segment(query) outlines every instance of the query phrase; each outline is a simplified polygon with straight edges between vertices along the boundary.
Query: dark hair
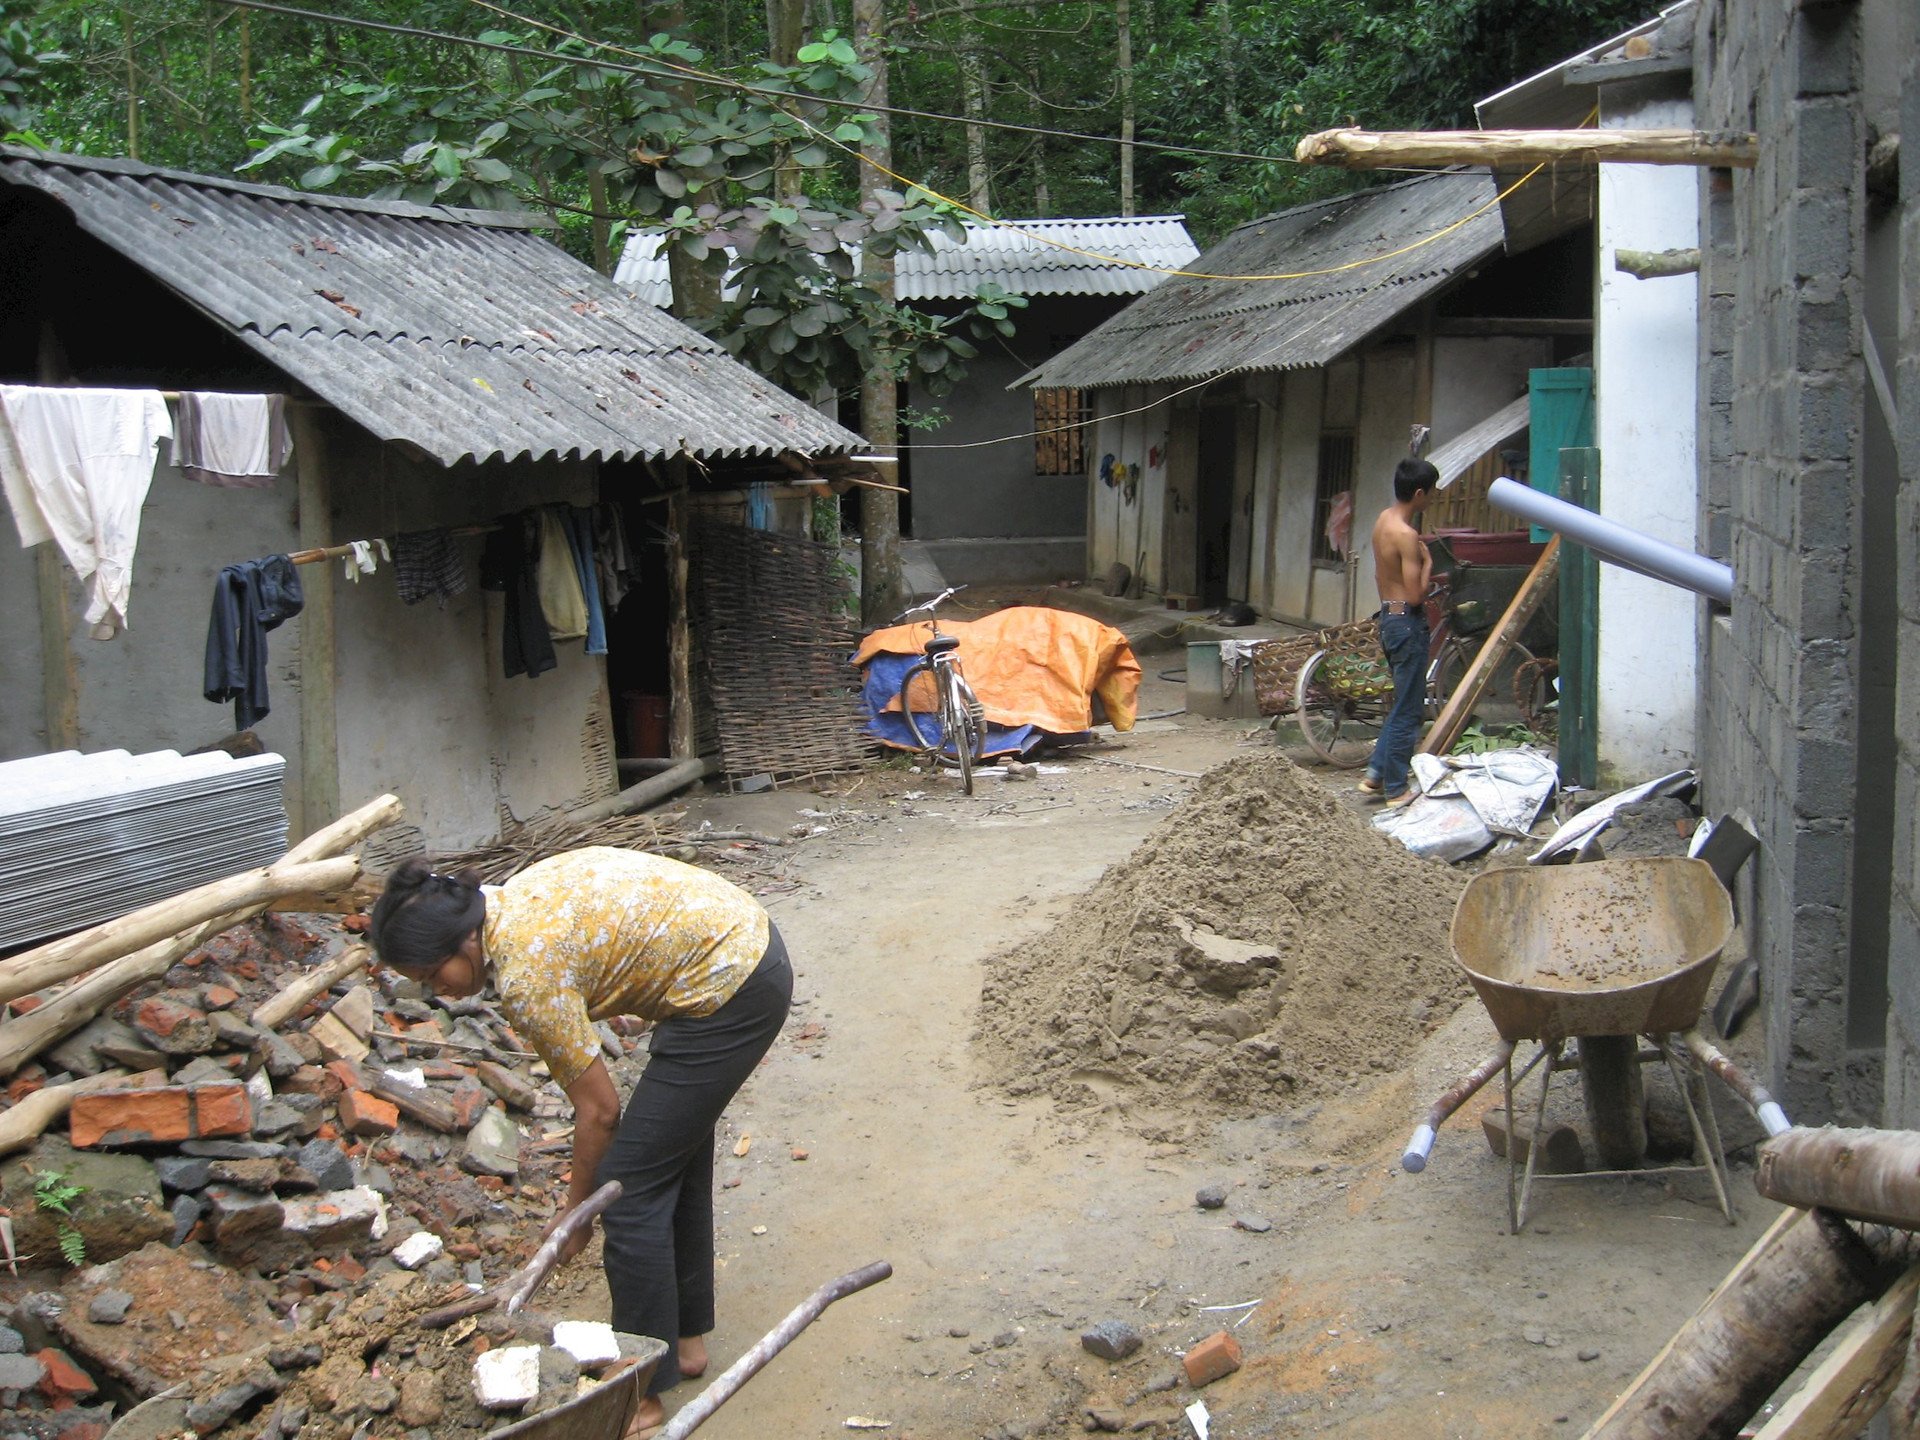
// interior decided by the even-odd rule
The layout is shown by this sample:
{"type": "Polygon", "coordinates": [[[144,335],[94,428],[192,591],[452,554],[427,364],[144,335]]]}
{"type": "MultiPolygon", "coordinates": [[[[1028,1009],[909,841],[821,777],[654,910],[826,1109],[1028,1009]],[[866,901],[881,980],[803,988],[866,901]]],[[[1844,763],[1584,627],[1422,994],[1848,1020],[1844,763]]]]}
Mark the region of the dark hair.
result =
{"type": "Polygon", "coordinates": [[[416,978],[430,973],[459,949],[469,935],[485,921],[485,901],[478,884],[478,873],[470,869],[451,875],[436,874],[427,860],[416,857],[402,862],[386,878],[385,889],[372,910],[369,935],[384,964],[416,978]]]}
{"type": "Polygon", "coordinates": [[[1404,503],[1413,500],[1419,492],[1437,487],[1440,478],[1437,469],[1430,461],[1409,457],[1399,460],[1393,478],[1395,498],[1397,502],[1404,503]]]}

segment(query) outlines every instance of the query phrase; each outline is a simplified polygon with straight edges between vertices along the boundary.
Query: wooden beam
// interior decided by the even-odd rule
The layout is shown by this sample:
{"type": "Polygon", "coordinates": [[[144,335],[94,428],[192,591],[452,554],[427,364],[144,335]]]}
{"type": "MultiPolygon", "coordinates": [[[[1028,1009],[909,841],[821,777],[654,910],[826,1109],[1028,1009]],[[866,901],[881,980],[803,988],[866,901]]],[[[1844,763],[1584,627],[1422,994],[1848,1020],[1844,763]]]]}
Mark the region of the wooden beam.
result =
{"type": "MultiPolygon", "coordinates": [[[[339,768],[335,689],[335,583],[332,564],[322,564],[303,587],[304,601],[299,623],[299,666],[300,736],[298,813],[291,817],[293,833],[313,832],[334,819],[339,812],[339,768]]],[[[289,406],[288,413],[297,479],[298,535],[303,548],[325,548],[331,541],[332,521],[325,438],[319,415],[312,406],[289,406]]]]}
{"type": "Polygon", "coordinates": [[[1435,321],[1434,332],[1437,336],[1457,338],[1514,337],[1560,337],[1583,338],[1592,336],[1594,325],[1589,317],[1440,317],[1435,321]]]}
{"type": "Polygon", "coordinates": [[[1557,575],[1560,539],[1557,534],[1550,539],[1497,626],[1479,648],[1462,679],[1419,746],[1419,753],[1446,754],[1453,744],[1511,646],[1542,603],[1557,575]]]}
{"type": "Polygon", "coordinates": [[[1864,1312],[1824,1362],[1762,1428],[1755,1440],[1850,1440],[1861,1433],[1887,1401],[1900,1377],[1913,1325],[1916,1295],[1920,1295],[1920,1267],[1913,1268],[1879,1301],[1864,1312]]]}
{"type": "Polygon", "coordinates": [[[1644,280],[1696,273],[1700,270],[1701,253],[1698,247],[1655,251],[1615,248],[1615,269],[1644,280]]]}
{"type": "Polygon", "coordinates": [[[667,463],[676,486],[668,504],[667,526],[669,537],[666,553],[668,589],[669,755],[680,760],[696,760],[695,714],[691,657],[691,612],[689,586],[690,573],[687,529],[691,516],[686,497],[687,467],[684,457],[675,457],[667,463]]]}
{"type": "Polygon", "coordinates": [[[1739,132],[1704,132],[1680,129],[1643,130],[1617,129],[1374,132],[1343,127],[1307,136],[1296,148],[1295,157],[1300,163],[1367,169],[1407,166],[1571,164],[1627,163],[1751,168],[1757,163],[1757,135],[1739,132]]]}

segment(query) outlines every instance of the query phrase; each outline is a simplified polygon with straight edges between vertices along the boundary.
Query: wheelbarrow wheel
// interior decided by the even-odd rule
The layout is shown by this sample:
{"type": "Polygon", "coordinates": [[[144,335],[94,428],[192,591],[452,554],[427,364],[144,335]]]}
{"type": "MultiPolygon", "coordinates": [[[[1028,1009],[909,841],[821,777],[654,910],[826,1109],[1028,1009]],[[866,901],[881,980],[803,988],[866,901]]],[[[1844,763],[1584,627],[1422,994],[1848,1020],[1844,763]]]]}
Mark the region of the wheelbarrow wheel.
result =
{"type": "Polygon", "coordinates": [[[1644,1161],[1648,1145],[1638,1036],[1580,1036],[1578,1043],[1578,1060],[1586,1111],[1599,1169],[1634,1169],[1644,1161]]]}

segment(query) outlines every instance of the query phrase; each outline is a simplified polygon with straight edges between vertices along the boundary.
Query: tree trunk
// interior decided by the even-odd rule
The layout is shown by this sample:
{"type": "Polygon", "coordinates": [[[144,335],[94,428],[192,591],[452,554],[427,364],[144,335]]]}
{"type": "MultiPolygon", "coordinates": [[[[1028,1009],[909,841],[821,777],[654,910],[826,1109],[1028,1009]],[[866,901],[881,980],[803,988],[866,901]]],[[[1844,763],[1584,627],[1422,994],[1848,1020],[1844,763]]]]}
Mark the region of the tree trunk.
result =
{"type": "MultiPolygon", "coordinates": [[[[769,57],[775,64],[790,66],[796,64],[805,32],[805,0],[766,0],[766,18],[769,41],[769,57]]],[[[784,198],[801,195],[805,185],[803,170],[791,160],[791,147],[782,145],[775,159],[774,196],[784,198]]]]}
{"type": "MultiPolygon", "coordinates": [[[[862,544],[861,609],[866,624],[880,624],[903,608],[904,596],[897,495],[892,491],[868,489],[862,497],[862,544]]],[[[880,479],[890,484],[898,484],[896,379],[890,357],[876,355],[862,379],[861,429],[879,463],[880,479]]],[[[888,105],[885,0],[853,0],[854,41],[858,51],[873,73],[862,100],[878,108],[888,105]]],[[[888,176],[875,165],[893,168],[890,118],[882,109],[876,114],[861,148],[862,163],[859,190],[863,202],[888,185],[888,176]]],[[[893,258],[866,251],[862,261],[862,278],[890,305],[895,295],[893,258]]]]}
{"type": "Polygon", "coordinates": [[[1920,1135],[1902,1131],[1803,1127],[1789,1130],[1766,1142],[1759,1153],[1754,1185],[1761,1195],[1789,1206],[1826,1208],[1854,1220],[1920,1231],[1920,1135]]]}
{"type": "Polygon", "coordinates": [[[968,122],[965,131],[968,166],[969,204],[978,212],[991,213],[989,190],[990,182],[985,128],[979,123],[987,114],[985,64],[979,51],[970,47],[961,52],[960,63],[965,112],[968,122]]]}
{"type": "Polygon", "coordinates": [[[1135,160],[1134,145],[1136,118],[1133,84],[1133,61],[1131,27],[1131,0],[1115,0],[1116,61],[1121,109],[1119,197],[1121,217],[1132,217],[1135,212],[1135,160]]]}
{"type": "Polygon", "coordinates": [[[127,91],[126,106],[127,157],[134,160],[140,159],[140,130],[138,73],[136,69],[131,17],[127,10],[119,10],[127,91]]]}
{"type": "Polygon", "coordinates": [[[1218,30],[1218,49],[1217,58],[1222,84],[1222,100],[1226,131],[1231,148],[1238,148],[1240,131],[1238,93],[1238,74],[1230,0],[1216,0],[1216,15],[1218,30]]]}
{"type": "Polygon", "coordinates": [[[1401,166],[1576,164],[1627,163],[1752,168],[1757,162],[1757,139],[1752,133],[1679,130],[1494,130],[1490,131],[1374,132],[1344,128],[1308,135],[1296,146],[1295,159],[1304,164],[1328,164],[1357,170],[1401,166]]]}

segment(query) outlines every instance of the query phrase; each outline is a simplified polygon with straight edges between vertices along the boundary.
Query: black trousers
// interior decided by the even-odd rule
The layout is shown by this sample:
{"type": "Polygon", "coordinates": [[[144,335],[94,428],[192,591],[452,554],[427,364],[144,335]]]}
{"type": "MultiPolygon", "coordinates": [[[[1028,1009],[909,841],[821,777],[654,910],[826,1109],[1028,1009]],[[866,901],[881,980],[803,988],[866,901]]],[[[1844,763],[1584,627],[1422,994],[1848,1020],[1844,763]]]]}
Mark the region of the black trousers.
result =
{"type": "Polygon", "coordinates": [[[596,1185],[618,1179],[625,1193],[603,1216],[604,1258],[615,1330],[662,1339],[669,1347],[648,1387],[653,1395],[679,1382],[675,1351],[679,1338],[704,1335],[714,1327],[713,1173],[716,1124],[723,1110],[768,1050],[790,1007],[793,977],[782,938],[771,926],[768,948],[750,978],[712,1015],[663,1020],[652,1031],[650,1059],[628,1102],[620,1126],[596,1174],[596,1185]]]}

